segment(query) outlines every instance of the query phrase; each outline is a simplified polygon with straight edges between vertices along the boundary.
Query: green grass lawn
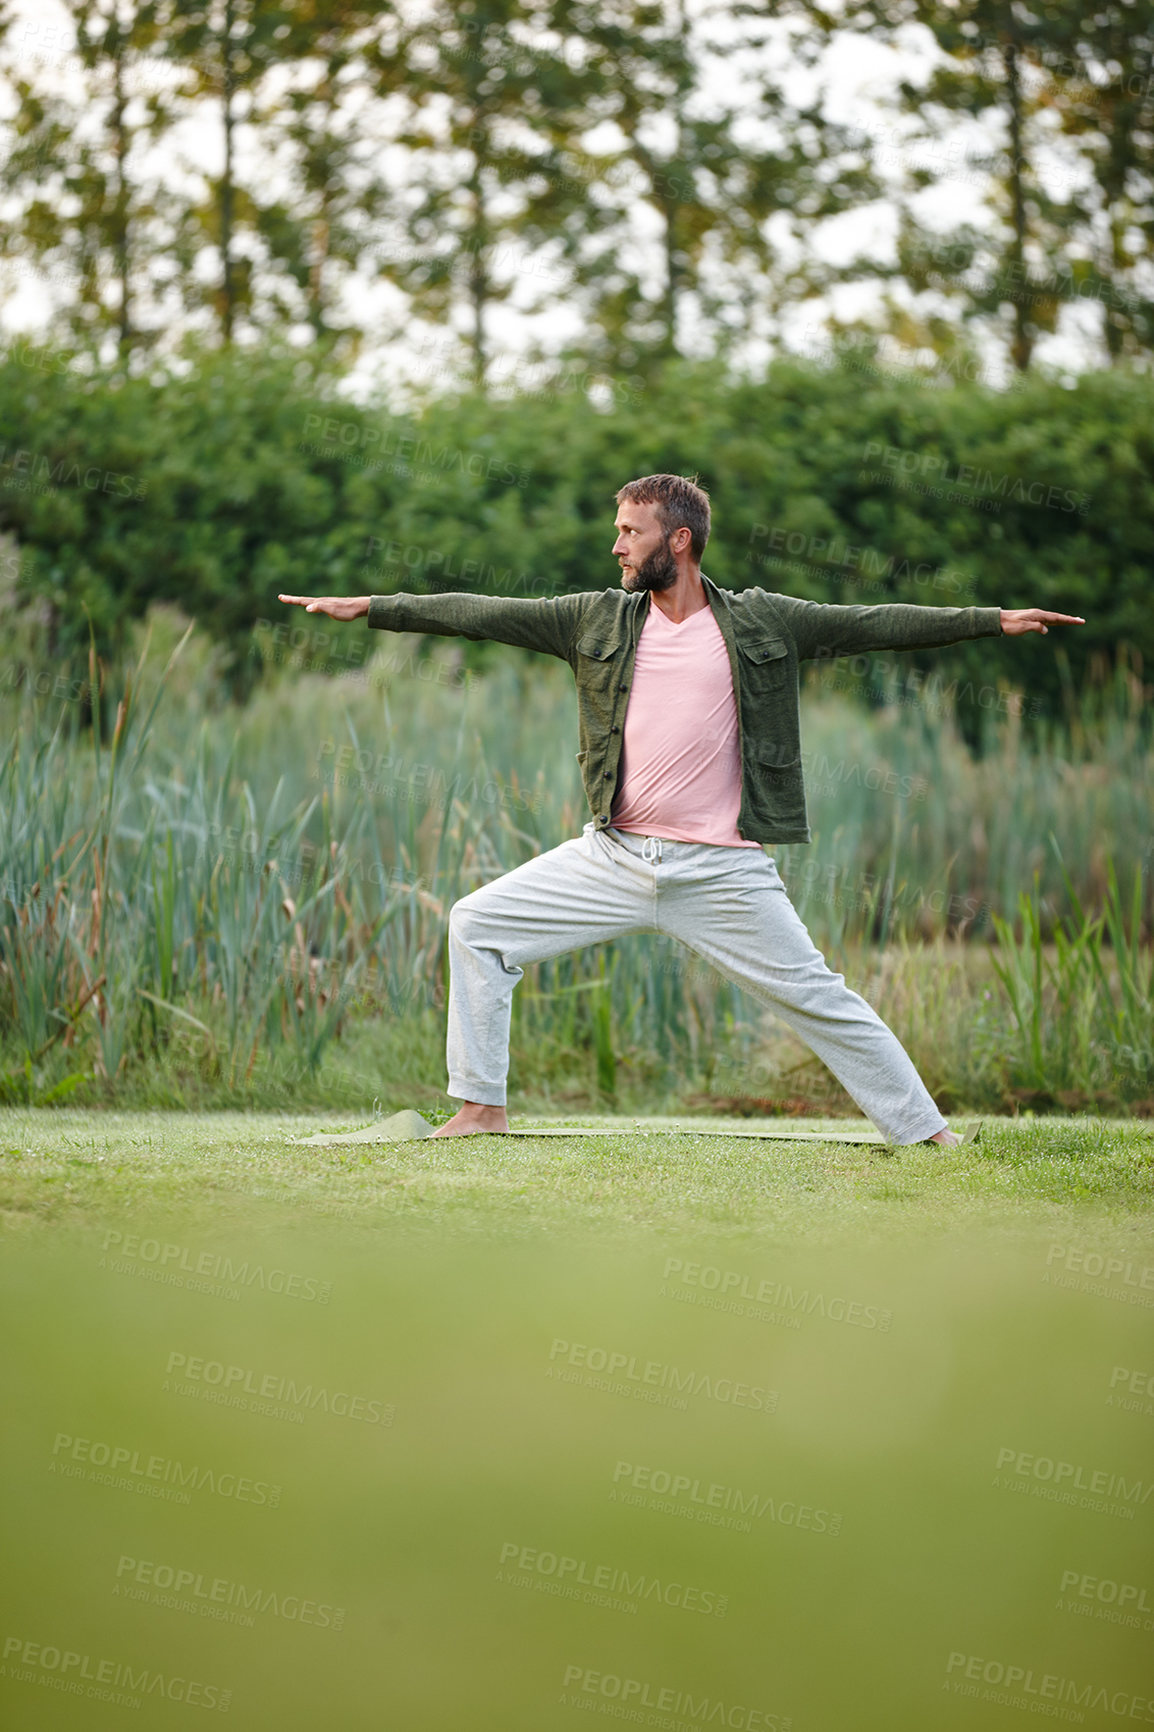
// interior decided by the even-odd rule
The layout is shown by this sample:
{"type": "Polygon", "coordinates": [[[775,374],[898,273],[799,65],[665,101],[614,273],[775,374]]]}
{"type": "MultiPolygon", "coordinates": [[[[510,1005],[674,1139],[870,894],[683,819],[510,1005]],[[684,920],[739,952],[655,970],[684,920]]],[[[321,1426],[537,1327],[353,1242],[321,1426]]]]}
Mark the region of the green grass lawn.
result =
{"type": "Polygon", "coordinates": [[[242,1732],[577,1732],[596,1719],[697,1732],[1011,1732],[1040,1710],[1091,1729],[1144,1719],[1154,1610],[1154,1237],[1149,1216],[1154,1149],[1144,1124],[1096,1119],[986,1121],[981,1142],[942,1152],[661,1132],[577,1139],[487,1137],[306,1149],[291,1140],[346,1117],[9,1110],[0,1115],[5,1235],[0,1271],[4,1513],[0,1723],[27,1732],[176,1732],[222,1713],[242,1732]]]}
{"type": "MultiPolygon", "coordinates": [[[[726,1121],[709,1119],[709,1135],[638,1128],[636,1134],[598,1139],[467,1137],[364,1147],[301,1148],[293,1141],[320,1128],[351,1129],[367,1122],[349,1117],[9,1110],[0,1114],[2,1203],[10,1226],[86,1224],[128,1212],[176,1210],[198,1218],[249,1212],[256,1203],[271,1216],[305,1221],[333,1216],[430,1232],[603,1234],[711,1232],[820,1242],[867,1232],[944,1232],[974,1224],[1031,1229],[1089,1218],[1120,1220],[1142,1216],[1154,1198],[1154,1132],[1146,1121],[1090,1119],[985,1119],[980,1142],[952,1149],[926,1144],[898,1148],[718,1136],[726,1121]]],[[[846,1120],[773,1121],[774,1130],[846,1130],[846,1120]]],[[[633,1126],[637,1120],[606,1116],[570,1122],[633,1126]]]]}

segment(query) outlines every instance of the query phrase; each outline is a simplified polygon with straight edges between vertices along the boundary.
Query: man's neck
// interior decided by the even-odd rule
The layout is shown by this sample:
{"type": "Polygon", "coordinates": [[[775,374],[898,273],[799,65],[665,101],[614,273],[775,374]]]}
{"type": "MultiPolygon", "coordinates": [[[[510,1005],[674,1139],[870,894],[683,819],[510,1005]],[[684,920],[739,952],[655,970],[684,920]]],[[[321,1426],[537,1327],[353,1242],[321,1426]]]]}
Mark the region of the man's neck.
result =
{"type": "Polygon", "coordinates": [[[668,590],[651,592],[651,603],[658,606],[671,623],[679,624],[685,619],[710,605],[701,578],[700,568],[695,565],[687,565],[679,570],[677,580],[668,590]]]}

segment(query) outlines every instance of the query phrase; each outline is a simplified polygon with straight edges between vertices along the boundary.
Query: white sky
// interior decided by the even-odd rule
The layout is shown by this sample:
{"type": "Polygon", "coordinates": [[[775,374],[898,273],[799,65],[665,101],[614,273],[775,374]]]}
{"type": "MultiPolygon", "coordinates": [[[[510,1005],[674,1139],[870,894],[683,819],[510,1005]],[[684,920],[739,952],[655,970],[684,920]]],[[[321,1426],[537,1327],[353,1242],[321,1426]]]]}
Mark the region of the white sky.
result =
{"type": "MultiPolygon", "coordinates": [[[[900,129],[909,126],[886,105],[899,79],[924,77],[936,54],[928,32],[913,26],[896,52],[871,39],[844,36],[832,44],[819,69],[828,114],[882,136],[878,170],[896,186],[910,151],[901,144],[900,129]]],[[[405,297],[390,285],[360,277],[348,282],[348,313],[370,333],[349,390],[359,396],[377,381],[396,390],[406,379],[435,384],[440,370],[450,382],[452,338],[446,328],[407,317],[405,297]]],[[[524,306],[552,284],[549,260],[507,258],[507,268],[518,269],[518,306],[493,306],[489,326],[494,379],[516,375],[518,361],[535,339],[551,350],[581,336],[582,318],[576,307],[549,296],[547,311],[533,315],[524,306]]],[[[68,53],[73,40],[71,20],[59,0],[16,0],[8,57],[24,65],[36,84],[76,96],[84,91],[79,69],[68,53]]],[[[927,225],[944,227],[966,217],[982,224],[982,176],[964,167],[965,151],[989,151],[996,142],[971,125],[957,127],[935,159],[958,169],[947,182],[920,195],[915,209],[927,225]]],[[[841,264],[863,251],[892,257],[897,207],[884,200],[826,222],[811,242],[814,256],[841,264]]],[[[830,310],[839,318],[867,317],[881,305],[877,285],[865,281],[837,286],[827,298],[807,302],[788,315],[782,333],[785,347],[815,354],[823,345],[822,324],[830,310]]],[[[65,286],[48,282],[30,267],[0,266],[5,292],[0,331],[34,336],[49,320],[54,301],[65,298],[65,286]]],[[[218,172],[223,152],[219,126],[209,111],[173,134],[157,167],[173,185],[195,178],[197,166],[218,172]]],[[[1097,362],[1097,315],[1091,305],[1066,307],[1058,335],[1040,339],[1035,352],[1037,361],[1072,373],[1097,362]]],[[[767,332],[751,331],[741,359],[755,367],[767,359],[774,346],[767,332]]],[[[256,169],[253,136],[242,126],[237,137],[238,179],[256,169]]],[[[1007,376],[1003,347],[991,333],[983,357],[993,383],[1007,376]]],[[[788,75],[788,94],[801,98],[815,90],[815,76],[798,67],[788,75]]],[[[404,176],[404,153],[385,151],[381,165],[394,180],[404,176]]],[[[1043,171],[1061,176],[1064,167],[1056,151],[1043,171]]],[[[12,112],[12,92],[0,89],[2,112],[12,112]]],[[[259,168],[261,191],[269,189],[268,164],[259,168]]],[[[700,349],[689,329],[683,333],[686,348],[700,349]]],[[[714,77],[733,78],[718,65],[714,77]]]]}

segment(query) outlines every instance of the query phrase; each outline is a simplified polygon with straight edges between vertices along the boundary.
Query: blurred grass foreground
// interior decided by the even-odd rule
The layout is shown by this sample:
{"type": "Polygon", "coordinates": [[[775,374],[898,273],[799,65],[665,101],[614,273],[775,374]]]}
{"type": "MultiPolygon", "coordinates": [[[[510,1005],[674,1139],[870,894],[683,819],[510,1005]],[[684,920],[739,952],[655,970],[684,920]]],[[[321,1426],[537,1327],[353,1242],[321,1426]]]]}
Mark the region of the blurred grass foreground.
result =
{"type": "MultiPolygon", "coordinates": [[[[214,650],[169,608],[153,608],[130,665],[110,670],[92,656],[87,681],[31,678],[15,650],[0,692],[8,748],[0,772],[0,1093],[9,1103],[174,1107],[309,1105],[357,1109],[434,1104],[442,1098],[446,917],[455,898],[580,830],[586,816],[575,757],[577,705],[565,666],[498,647],[467,659],[459,642],[378,635],[366,648],[354,627],[285,652],[254,635],[264,672],[247,704],[232,702],[214,650]]],[[[964,743],[949,704],[883,703],[870,710],[811,670],[802,696],[813,845],[774,852],[791,898],[828,958],[895,1028],[943,1109],[1151,1111],[1153,1092],[1149,824],[1134,791],[1150,784],[1151,744],[1140,679],[1125,663],[1069,697],[1065,717],[1024,730],[1014,704],[990,706],[979,751],[964,743]]],[[[773,1018],[689,954],[642,935],[529,969],[515,1001],[511,1095],[518,1108],[791,1112],[855,1110],[825,1069],[773,1018]]]]}
{"type": "Polygon", "coordinates": [[[143,1730],[224,1722],[252,1731],[575,1732],[596,1717],[679,1732],[1009,1732],[1032,1713],[1089,1728],[1150,1723],[1150,1400],[1134,1380],[1149,1360],[1150,1236],[1082,1209],[1056,1237],[1037,1205],[1027,1232],[948,1238],[929,1220],[884,1244],[799,1245],[771,1227],[744,1241],[685,1232],[517,1240],[438,1225],[437,1241],[365,1224],[277,1230],[265,1204],[233,1218],[160,1218],[154,1205],[92,1229],[10,1242],[0,1281],[9,1321],[0,1350],[6,1388],[17,1390],[0,1445],[7,1499],[1,1693],[9,1726],[42,1732],[143,1730]]]}

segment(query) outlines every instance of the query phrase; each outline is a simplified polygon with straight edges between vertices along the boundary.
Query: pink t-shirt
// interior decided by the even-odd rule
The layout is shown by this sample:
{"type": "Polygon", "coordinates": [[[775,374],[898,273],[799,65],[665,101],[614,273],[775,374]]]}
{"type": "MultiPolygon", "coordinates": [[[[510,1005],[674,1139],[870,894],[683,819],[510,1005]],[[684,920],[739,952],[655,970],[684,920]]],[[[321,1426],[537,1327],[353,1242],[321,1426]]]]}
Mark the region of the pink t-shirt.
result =
{"type": "Polygon", "coordinates": [[[741,768],[733,678],[725,642],[709,605],[675,625],[652,599],[638,642],[634,674],[625,715],[620,780],[610,814],[611,826],[625,831],[677,840],[753,848],[762,844],[739,836],[736,825],[741,793],[741,768]]]}

